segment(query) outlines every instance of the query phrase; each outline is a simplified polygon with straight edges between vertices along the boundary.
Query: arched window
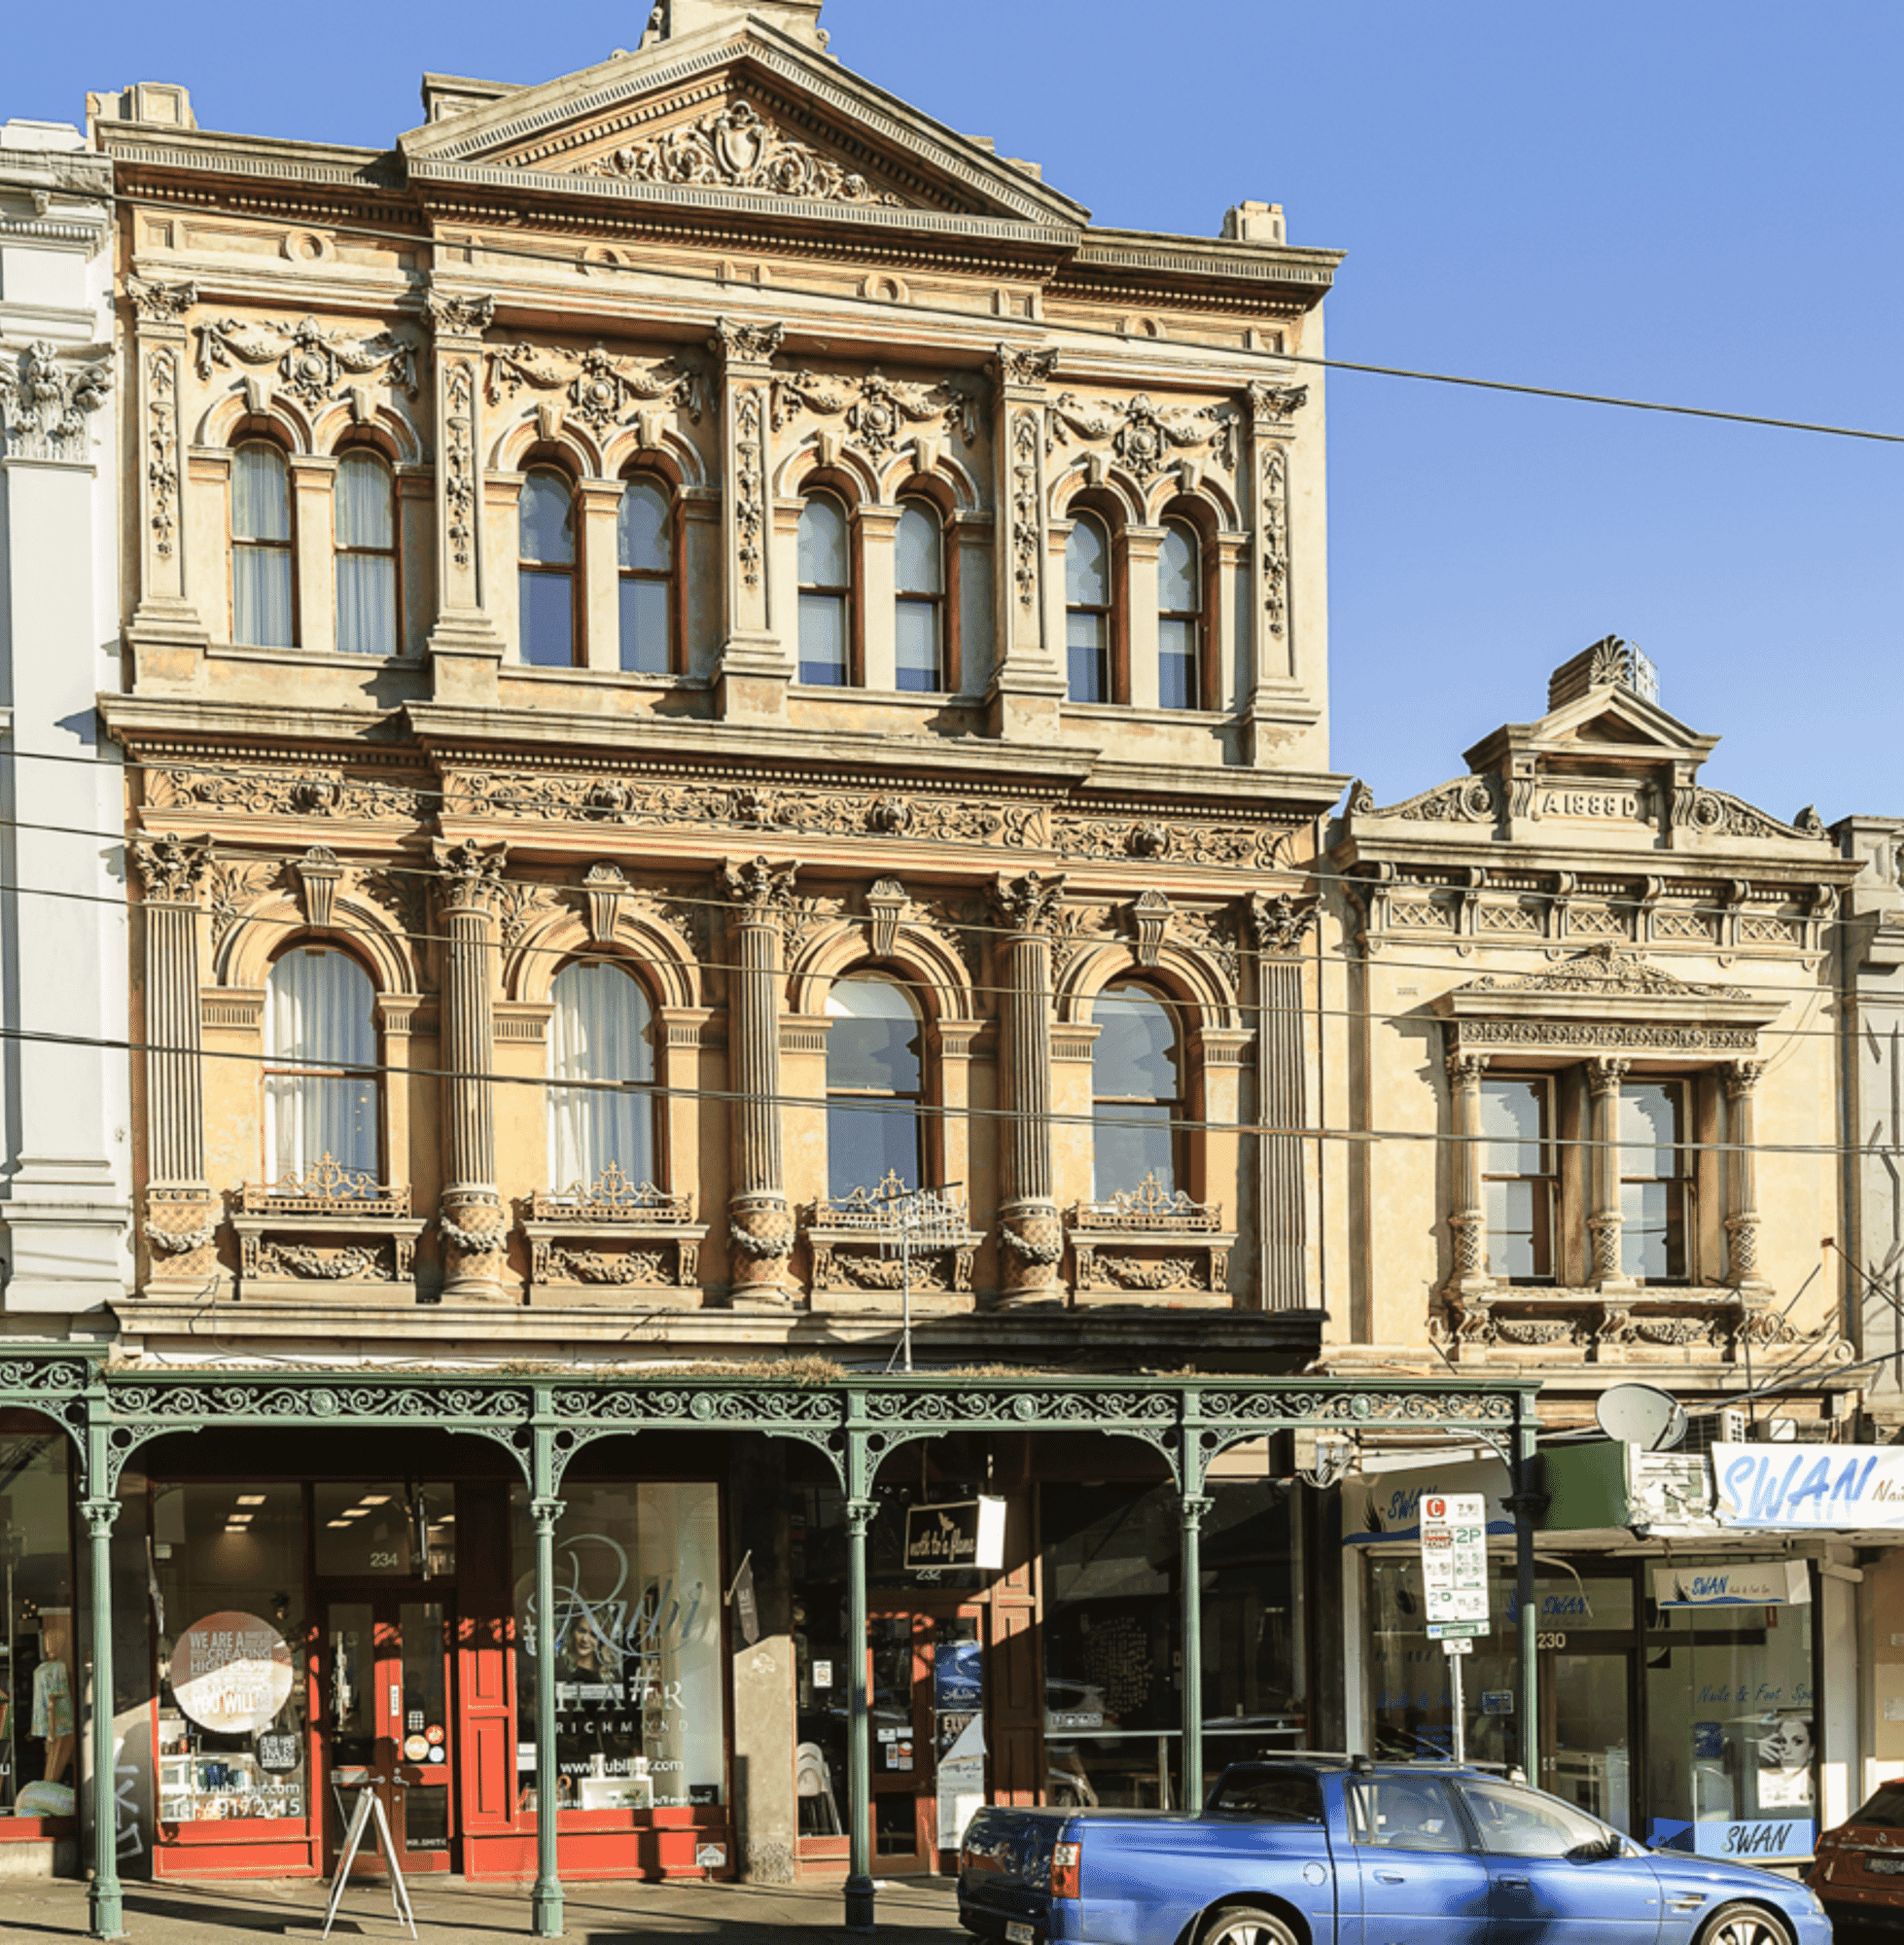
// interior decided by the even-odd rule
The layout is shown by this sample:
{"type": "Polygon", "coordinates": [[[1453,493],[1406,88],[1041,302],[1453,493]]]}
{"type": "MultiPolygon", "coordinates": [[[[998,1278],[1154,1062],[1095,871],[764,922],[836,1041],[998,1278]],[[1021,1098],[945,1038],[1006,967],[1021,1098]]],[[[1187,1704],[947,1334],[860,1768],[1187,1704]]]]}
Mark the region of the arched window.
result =
{"type": "Polygon", "coordinates": [[[549,1069],[553,1082],[615,1082],[615,1087],[553,1085],[548,1092],[550,1184],[557,1191],[593,1185],[613,1163],[635,1185],[656,1182],[653,1013],[647,992],[630,972],[611,961],[582,961],[566,966],[553,979],[549,1069]]]}
{"type": "Polygon", "coordinates": [[[388,466],[374,453],[359,449],[345,452],[338,465],[334,499],[335,564],[336,646],[340,652],[384,656],[398,654],[398,576],[393,481],[388,466]]]}
{"type": "Polygon", "coordinates": [[[271,966],[267,983],[265,1085],[267,1175],[272,1182],[306,1174],[328,1156],[340,1167],[376,1178],[379,1158],[377,1056],[371,981],[362,967],[345,952],[327,948],[293,948],[271,966]]]}
{"type": "Polygon", "coordinates": [[[673,667],[674,580],[674,509],[672,496],[660,482],[651,477],[635,476],[624,486],[617,518],[620,667],[623,671],[667,674],[673,667]]]}
{"type": "Polygon", "coordinates": [[[573,496],[568,478],[554,469],[539,469],[526,476],[520,499],[518,517],[520,654],[524,664],[572,667],[577,660],[577,615],[574,591],[577,552],[573,496]]]}
{"type": "Polygon", "coordinates": [[[1111,547],[1108,531],[1096,514],[1078,513],[1066,546],[1066,575],[1068,689],[1071,701],[1104,703],[1111,699],[1111,547]]]}
{"type": "Polygon", "coordinates": [[[1174,1124],[1183,1119],[1178,1024],[1172,1005],[1158,993],[1138,983],[1119,983],[1100,994],[1093,1014],[1100,1031],[1093,1047],[1094,1193],[1097,1200],[1139,1187],[1151,1174],[1167,1192],[1180,1186],[1180,1131],[1174,1124]]]}
{"type": "Polygon", "coordinates": [[[1158,558],[1159,703],[1163,708],[1191,709],[1202,707],[1201,659],[1203,590],[1200,548],[1196,532],[1185,520],[1167,520],[1158,558]]]}
{"type": "Polygon", "coordinates": [[[936,692],[946,689],[945,618],[946,582],[942,527],[936,508],[922,500],[904,501],[897,532],[896,562],[896,642],[897,689],[905,691],[936,692]]]}
{"type": "Polygon", "coordinates": [[[911,1188],[922,1186],[921,1105],[923,1080],[922,1023],[904,988],[877,973],[857,973],[834,981],[828,998],[827,1082],[829,1195],[838,1199],[861,1187],[872,1191],[891,1173],[911,1188]]]}
{"type": "Polygon", "coordinates": [[[852,571],[849,524],[844,505],[830,493],[816,491],[806,497],[798,525],[798,571],[799,682],[821,686],[846,686],[850,680],[852,571]]]}
{"type": "Polygon", "coordinates": [[[285,649],[295,644],[291,498],[288,467],[282,450],[267,442],[255,440],[239,446],[234,455],[231,481],[231,508],[233,644],[242,646],[285,649]]]}

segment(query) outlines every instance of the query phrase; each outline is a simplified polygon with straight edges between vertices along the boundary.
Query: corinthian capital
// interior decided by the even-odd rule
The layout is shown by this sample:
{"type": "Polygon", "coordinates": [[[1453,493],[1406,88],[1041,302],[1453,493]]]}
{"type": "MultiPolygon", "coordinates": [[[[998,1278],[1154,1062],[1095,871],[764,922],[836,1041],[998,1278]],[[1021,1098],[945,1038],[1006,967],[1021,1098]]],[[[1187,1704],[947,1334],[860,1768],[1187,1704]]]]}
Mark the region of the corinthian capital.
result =
{"type": "Polygon", "coordinates": [[[728,362],[760,365],[768,365],[780,349],[785,334],[785,326],[777,322],[760,324],[722,316],[717,322],[715,336],[709,339],[709,347],[728,362]]]}
{"type": "Polygon", "coordinates": [[[741,917],[779,918],[791,910],[797,866],[791,864],[776,867],[763,856],[749,861],[725,863],[719,881],[723,894],[741,917]]]}
{"type": "Polygon", "coordinates": [[[487,847],[473,837],[453,845],[438,840],[435,849],[441,891],[446,906],[492,910],[500,895],[509,847],[501,842],[487,847]]]}
{"type": "Polygon", "coordinates": [[[152,840],[134,840],[128,847],[128,859],[138,877],[146,901],[196,904],[199,887],[209,864],[210,848],[207,840],[188,841],[174,834],[152,840]]]}
{"type": "Polygon", "coordinates": [[[1306,405],[1309,394],[1308,386],[1283,384],[1267,381],[1256,381],[1250,385],[1249,394],[1253,416],[1260,422],[1287,424],[1297,410],[1306,405]]]}
{"type": "Polygon", "coordinates": [[[199,296],[196,284],[164,285],[128,275],[123,286],[137,321],[146,324],[181,324],[186,313],[197,303],[199,296]]]}
{"type": "Polygon", "coordinates": [[[1058,349],[1029,349],[1001,342],[992,367],[999,383],[1007,386],[1040,387],[1046,385],[1054,374],[1060,356],[1058,349]]]}
{"type": "Polygon", "coordinates": [[[495,299],[489,295],[470,296],[432,289],[426,296],[426,308],[435,329],[441,336],[479,337],[494,321],[495,299]]]}
{"type": "Polygon", "coordinates": [[[1288,957],[1298,950],[1305,937],[1318,921],[1320,904],[1315,899],[1299,900],[1284,893],[1272,898],[1262,894],[1253,894],[1250,903],[1250,918],[1255,946],[1260,955],[1268,957],[1288,957]]]}
{"type": "Polygon", "coordinates": [[[87,366],[62,364],[53,343],[38,339],[17,354],[11,348],[0,350],[0,429],[5,435],[5,449],[17,457],[53,461],[82,462],[86,455],[86,416],[101,407],[112,386],[112,370],[105,362],[87,366]]]}
{"type": "Polygon", "coordinates": [[[1015,879],[1001,872],[997,877],[992,894],[995,906],[1006,925],[1016,932],[1051,935],[1056,929],[1066,883],[1064,875],[1046,876],[1034,869],[1015,879]]]}

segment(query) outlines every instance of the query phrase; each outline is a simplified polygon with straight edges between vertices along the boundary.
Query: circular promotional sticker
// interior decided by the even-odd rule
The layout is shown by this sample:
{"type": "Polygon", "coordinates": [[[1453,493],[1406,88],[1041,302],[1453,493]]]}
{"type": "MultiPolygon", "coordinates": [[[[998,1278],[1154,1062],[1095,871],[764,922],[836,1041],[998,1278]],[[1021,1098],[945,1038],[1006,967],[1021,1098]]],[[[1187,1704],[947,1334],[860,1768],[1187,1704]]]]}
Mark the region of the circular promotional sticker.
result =
{"type": "Polygon", "coordinates": [[[432,1747],[429,1751],[428,1760],[432,1763],[443,1763],[446,1759],[446,1750],[441,1747],[432,1747]]]}
{"type": "Polygon", "coordinates": [[[414,1763],[424,1762],[430,1753],[430,1746],[423,1735],[417,1734],[406,1738],[403,1746],[403,1752],[405,1760],[414,1763]]]}
{"type": "Polygon", "coordinates": [[[440,1725],[431,1725],[426,1732],[427,1742],[434,1748],[442,1745],[445,1739],[443,1728],[440,1725]]]}
{"type": "Polygon", "coordinates": [[[180,1711],[199,1727],[220,1735],[252,1734],[272,1725],[290,1696],[294,1680],[290,1647],[270,1623],[243,1612],[220,1611],[195,1622],[178,1639],[169,1667],[174,1696],[180,1711]]]}

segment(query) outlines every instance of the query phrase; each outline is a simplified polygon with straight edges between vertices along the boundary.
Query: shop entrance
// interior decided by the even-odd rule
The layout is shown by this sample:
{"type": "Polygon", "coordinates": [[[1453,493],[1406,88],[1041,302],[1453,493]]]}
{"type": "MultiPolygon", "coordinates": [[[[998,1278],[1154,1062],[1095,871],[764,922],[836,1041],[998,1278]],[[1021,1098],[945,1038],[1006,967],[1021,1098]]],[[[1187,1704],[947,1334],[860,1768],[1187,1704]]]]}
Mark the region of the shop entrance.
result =
{"type": "Polygon", "coordinates": [[[1555,1630],[1537,1635],[1541,1726],[1539,1786],[1629,1834],[1637,1830],[1631,1757],[1632,1652],[1555,1630]]]}
{"type": "Polygon", "coordinates": [[[895,1875],[953,1871],[965,1815],[986,1799],[982,1607],[965,1604],[954,1608],[876,1607],[870,1616],[869,1695],[872,1731],[871,1801],[875,1872],[895,1875]]]}
{"type": "MultiPolygon", "coordinates": [[[[441,1587],[405,1591],[385,1586],[360,1591],[334,1591],[323,1602],[320,1677],[326,1875],[334,1869],[343,1842],[344,1824],[329,1783],[339,1769],[370,1770],[405,1859],[405,1874],[454,1869],[456,1732],[449,1670],[453,1618],[449,1601],[441,1587]]],[[[383,1864],[361,1855],[352,1875],[382,1875],[383,1864]]]]}

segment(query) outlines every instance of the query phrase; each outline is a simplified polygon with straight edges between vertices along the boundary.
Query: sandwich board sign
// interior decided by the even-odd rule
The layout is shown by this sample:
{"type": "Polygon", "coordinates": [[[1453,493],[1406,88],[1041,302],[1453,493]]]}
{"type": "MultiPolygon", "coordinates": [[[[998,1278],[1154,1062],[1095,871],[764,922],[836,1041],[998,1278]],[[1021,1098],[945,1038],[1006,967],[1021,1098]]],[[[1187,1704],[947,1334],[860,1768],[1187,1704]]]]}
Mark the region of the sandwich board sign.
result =
{"type": "Polygon", "coordinates": [[[1452,1640],[1481,1636],[1489,1632],[1486,1499],[1479,1495],[1439,1495],[1424,1492],[1420,1503],[1420,1534],[1427,1630],[1429,1640],[1452,1640]]]}

